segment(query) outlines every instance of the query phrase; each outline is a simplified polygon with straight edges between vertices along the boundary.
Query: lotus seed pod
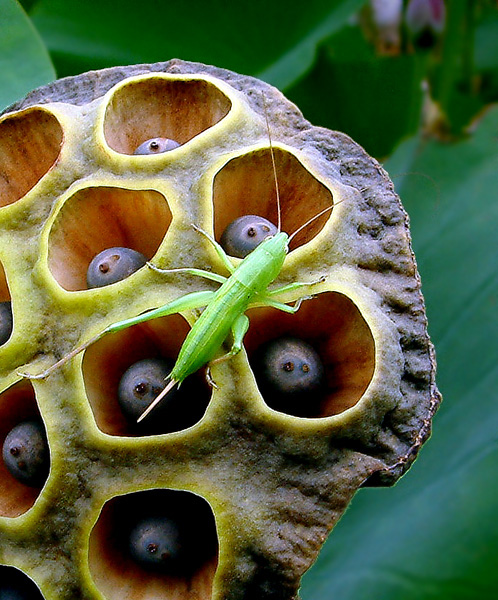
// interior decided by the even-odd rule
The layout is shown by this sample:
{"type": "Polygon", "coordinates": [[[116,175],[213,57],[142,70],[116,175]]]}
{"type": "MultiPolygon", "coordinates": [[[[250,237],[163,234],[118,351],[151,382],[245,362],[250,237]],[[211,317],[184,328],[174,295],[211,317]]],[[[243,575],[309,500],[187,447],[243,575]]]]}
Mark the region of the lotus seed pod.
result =
{"type": "MultiPolygon", "coordinates": [[[[384,169],[348,136],[312,126],[277,90],[259,80],[203,65],[174,60],[164,63],[103,70],[57,81],[31,93],[0,116],[0,301],[13,303],[13,331],[0,348],[0,442],[20,421],[39,420],[46,431],[50,460],[48,479],[36,488],[22,484],[0,463],[0,561],[32,582],[45,600],[110,600],[156,598],[216,600],[296,600],[302,575],[316,559],[322,543],[361,485],[391,485],[407,470],[430,433],[430,423],[440,399],[435,382],[435,364],[406,215],[384,169]],[[272,146],[280,198],[282,231],[291,234],[316,215],[325,211],[292,238],[287,256],[271,289],[302,281],[308,285],[271,298],[292,305],[306,297],[294,315],[263,302],[247,311],[250,322],[241,353],[211,367],[212,388],[207,384],[203,368],[181,383],[181,416],[168,431],[134,429],[119,405],[119,383],[132,364],[148,359],[175,360],[200,312],[194,309],[142,322],[103,337],[43,379],[24,379],[19,373],[40,373],[111,324],[140,315],[193,292],[218,289],[220,283],[183,272],[162,273],[146,266],[112,285],[87,290],[86,273],[91,259],[106,248],[133,248],[159,269],[195,268],[227,276],[227,267],[200,228],[218,241],[229,224],[246,215],[257,215],[278,224],[272,146]],[[284,411],[268,391],[261,391],[253,369],[264,346],[282,337],[296,339],[314,349],[323,367],[320,385],[306,394],[312,413],[284,411]],[[175,522],[157,543],[186,544],[191,548],[171,570],[150,569],[130,553],[130,528],[164,516],[175,522]],[[159,137],[177,141],[178,148],[151,156],[134,155],[139,145],[159,137]]],[[[230,350],[230,337],[219,355],[230,350]]],[[[230,257],[235,268],[243,259],[230,257]]]]}

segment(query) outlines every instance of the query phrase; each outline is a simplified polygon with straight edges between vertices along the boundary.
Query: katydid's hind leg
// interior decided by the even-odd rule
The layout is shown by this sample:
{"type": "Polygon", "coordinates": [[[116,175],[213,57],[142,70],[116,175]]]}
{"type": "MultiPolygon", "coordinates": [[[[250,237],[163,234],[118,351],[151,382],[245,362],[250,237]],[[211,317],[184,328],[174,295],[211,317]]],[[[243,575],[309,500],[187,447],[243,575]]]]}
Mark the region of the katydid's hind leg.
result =
{"type": "Polygon", "coordinates": [[[31,374],[19,371],[16,373],[21,377],[26,378],[31,380],[35,379],[37,380],[46,378],[56,370],[61,367],[87,348],[94,343],[98,341],[109,332],[107,328],[102,331],[74,349],[50,367],[43,371],[37,374],[31,374]]]}
{"type": "Polygon", "coordinates": [[[74,349],[53,365],[41,373],[33,374],[18,372],[19,376],[30,379],[45,379],[53,372],[65,364],[77,355],[102,338],[109,333],[114,333],[135,325],[160,317],[178,313],[182,311],[194,309],[208,304],[216,293],[209,291],[201,291],[188,294],[156,309],[151,310],[132,318],[120,321],[110,325],[93,337],[74,349]]]}
{"type": "Polygon", "coordinates": [[[241,314],[234,322],[231,329],[233,337],[233,341],[232,346],[229,352],[217,358],[210,361],[207,367],[206,374],[206,378],[210,386],[218,389],[211,375],[210,368],[214,365],[228,360],[237,354],[242,349],[243,339],[249,327],[249,319],[245,314],[241,314]]]}
{"type": "Polygon", "coordinates": [[[189,274],[211,280],[215,281],[222,284],[228,279],[221,275],[208,271],[200,269],[190,268],[161,269],[149,262],[146,262],[147,266],[156,272],[161,274],[180,273],[184,273],[189,274]]]}
{"type": "Polygon", "coordinates": [[[210,291],[201,291],[187,294],[160,307],[145,312],[135,317],[114,323],[106,328],[105,333],[114,333],[135,325],[146,322],[153,319],[205,306],[212,300],[216,292],[210,291]]]}
{"type": "Polygon", "coordinates": [[[205,231],[194,224],[193,223],[193,228],[207,238],[213,246],[220,259],[230,274],[234,272],[236,267],[232,264],[228,256],[223,249],[219,243],[205,231]]]}

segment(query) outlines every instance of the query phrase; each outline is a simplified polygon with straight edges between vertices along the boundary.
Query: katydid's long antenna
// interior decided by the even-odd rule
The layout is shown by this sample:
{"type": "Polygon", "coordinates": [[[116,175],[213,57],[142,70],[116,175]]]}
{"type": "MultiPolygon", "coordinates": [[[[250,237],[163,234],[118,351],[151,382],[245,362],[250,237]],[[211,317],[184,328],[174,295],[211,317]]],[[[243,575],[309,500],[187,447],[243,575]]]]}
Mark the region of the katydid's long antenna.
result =
{"type": "Polygon", "coordinates": [[[278,218],[277,227],[277,231],[280,232],[281,230],[281,215],[280,198],[275,160],[270,128],[267,109],[266,101],[264,93],[262,91],[262,96],[265,119],[267,130],[269,142],[270,152],[273,170],[275,184],[277,204],[278,218]]]}
{"type": "Polygon", "coordinates": [[[289,237],[289,242],[302,230],[314,221],[327,212],[331,210],[338,204],[342,202],[344,200],[341,200],[328,207],[324,209],[314,216],[301,226],[293,233],[289,237]]]}

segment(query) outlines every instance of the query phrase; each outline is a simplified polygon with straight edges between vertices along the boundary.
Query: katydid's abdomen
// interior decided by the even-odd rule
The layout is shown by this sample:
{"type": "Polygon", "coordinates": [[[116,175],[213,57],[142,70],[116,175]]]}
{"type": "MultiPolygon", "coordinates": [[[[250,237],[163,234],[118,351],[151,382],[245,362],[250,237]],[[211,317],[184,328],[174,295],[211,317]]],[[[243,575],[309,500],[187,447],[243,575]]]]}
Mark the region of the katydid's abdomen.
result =
{"type": "Polygon", "coordinates": [[[213,299],[207,306],[188,334],[183,344],[174,367],[170,375],[171,380],[181,383],[185,378],[211,361],[218,352],[229,333],[236,319],[245,312],[252,300],[259,294],[263,294],[269,285],[279,274],[288,250],[288,235],[281,231],[276,236],[266,239],[245,258],[230,277],[218,290],[213,299]]]}

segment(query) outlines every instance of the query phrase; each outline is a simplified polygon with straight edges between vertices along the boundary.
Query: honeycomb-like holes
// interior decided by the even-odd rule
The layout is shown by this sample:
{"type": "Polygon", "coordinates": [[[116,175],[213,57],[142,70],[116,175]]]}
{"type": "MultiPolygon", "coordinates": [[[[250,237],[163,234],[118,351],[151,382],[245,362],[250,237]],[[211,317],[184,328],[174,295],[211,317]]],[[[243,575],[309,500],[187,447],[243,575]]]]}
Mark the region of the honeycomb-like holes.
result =
{"type": "Polygon", "coordinates": [[[148,139],[159,137],[172,139],[181,144],[185,143],[222,120],[228,113],[231,107],[231,100],[213,84],[204,80],[175,80],[155,77],[130,82],[116,90],[112,95],[107,106],[104,121],[104,136],[108,145],[119,153],[132,155],[138,146],[148,139]]]}
{"type": "Polygon", "coordinates": [[[30,578],[17,568],[5,566],[0,566],[0,599],[4,600],[17,600],[24,598],[31,600],[43,600],[43,597],[39,589],[32,579],[30,578]]]}
{"type": "Polygon", "coordinates": [[[89,561],[91,574],[96,585],[108,600],[121,600],[126,597],[135,600],[150,600],[157,598],[210,600],[212,596],[212,584],[218,561],[218,542],[215,521],[211,507],[205,499],[189,492],[170,490],[143,491],[113,498],[105,504],[90,536],[89,561]],[[186,570],[174,575],[160,574],[144,569],[131,558],[128,551],[128,541],[129,531],[136,517],[142,515],[146,518],[157,514],[166,515],[177,520],[187,531],[188,538],[192,537],[192,549],[186,570]]]}
{"type": "MultiPolygon", "coordinates": [[[[11,297],[4,269],[2,264],[0,262],[0,302],[11,302],[11,297]]],[[[6,340],[0,347],[1,347],[10,340],[6,340]]]]}
{"type": "MultiPolygon", "coordinates": [[[[230,160],[215,176],[213,192],[215,237],[219,242],[225,228],[233,221],[241,216],[254,214],[267,219],[274,224],[278,224],[278,215],[275,180],[270,149],[266,148],[230,160]]],[[[333,205],[333,197],[331,191],[310,173],[298,159],[287,151],[274,146],[274,154],[281,208],[282,230],[290,235],[321,211],[333,205]]],[[[310,241],[323,229],[332,211],[328,211],[309,225],[291,241],[290,250],[294,249],[310,241]]]]}
{"type": "Polygon", "coordinates": [[[34,107],[6,117],[0,121],[0,207],[12,204],[27,194],[38,182],[56,163],[60,152],[63,139],[63,129],[56,117],[45,109],[34,107]]]}
{"type": "MultiPolygon", "coordinates": [[[[23,381],[12,386],[0,394],[0,448],[2,448],[6,437],[13,428],[23,421],[34,419],[42,421],[31,382],[23,381]]],[[[39,495],[43,486],[37,488],[27,486],[17,480],[7,469],[2,458],[0,456],[0,516],[16,517],[24,513],[31,508],[39,495]]]]}
{"type": "Polygon", "coordinates": [[[115,187],[100,186],[80,189],[65,202],[54,223],[50,232],[48,262],[50,271],[59,284],[68,291],[87,290],[86,276],[89,263],[97,254],[106,249],[119,246],[131,248],[140,252],[148,259],[152,258],[161,243],[172,220],[172,214],[165,197],[155,190],[132,190],[115,187]]]}
{"type": "MultiPolygon", "coordinates": [[[[290,336],[301,339],[308,343],[316,350],[325,367],[326,390],[323,396],[309,399],[309,412],[305,416],[311,418],[327,417],[338,414],[352,407],[360,400],[372,378],[375,366],[375,344],[370,328],[357,307],[349,298],[339,292],[324,292],[312,299],[304,302],[297,313],[293,315],[271,308],[254,309],[247,312],[252,324],[244,340],[250,362],[256,357],[258,350],[264,343],[282,336],[290,336]]],[[[271,398],[263,398],[271,408],[272,403],[271,398]]]]}
{"type": "MultiPolygon", "coordinates": [[[[170,315],[137,325],[105,337],[88,348],[83,358],[83,374],[87,395],[98,427],[104,432],[111,435],[136,436],[149,434],[150,428],[145,420],[142,427],[129,423],[123,414],[118,402],[118,388],[119,382],[126,369],[136,362],[146,358],[168,358],[175,362],[183,342],[189,330],[189,326],[185,319],[179,315],[170,315]]],[[[179,391],[179,412],[171,422],[165,423],[163,428],[158,421],[157,414],[151,414],[149,424],[152,420],[154,433],[168,433],[181,430],[194,425],[203,417],[210,399],[211,393],[202,372],[198,371],[183,382],[179,391]]]]}

